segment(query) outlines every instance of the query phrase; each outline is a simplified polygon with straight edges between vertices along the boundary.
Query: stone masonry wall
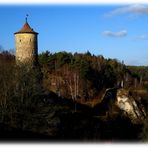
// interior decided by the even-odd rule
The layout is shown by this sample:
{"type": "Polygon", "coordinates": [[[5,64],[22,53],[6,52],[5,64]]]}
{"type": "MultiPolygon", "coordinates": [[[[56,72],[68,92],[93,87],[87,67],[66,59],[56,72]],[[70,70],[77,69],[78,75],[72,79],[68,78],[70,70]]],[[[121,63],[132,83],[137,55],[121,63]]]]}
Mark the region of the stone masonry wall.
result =
{"type": "Polygon", "coordinates": [[[37,36],[36,34],[28,33],[20,33],[22,34],[18,33],[20,34],[15,34],[16,50],[16,61],[19,62],[17,61],[22,62],[31,62],[35,60],[38,53],[37,52],[37,36]]]}

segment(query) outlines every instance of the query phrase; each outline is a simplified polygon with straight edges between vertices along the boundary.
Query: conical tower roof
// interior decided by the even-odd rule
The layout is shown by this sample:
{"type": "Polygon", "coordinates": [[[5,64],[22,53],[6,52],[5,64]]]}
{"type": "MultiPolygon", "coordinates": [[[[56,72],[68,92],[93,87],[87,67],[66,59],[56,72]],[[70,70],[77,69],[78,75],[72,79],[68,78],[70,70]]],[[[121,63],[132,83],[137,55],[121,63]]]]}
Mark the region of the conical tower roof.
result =
{"type": "Polygon", "coordinates": [[[33,30],[28,23],[27,20],[26,21],[21,30],[13,34],[24,33],[28,33],[39,34],[33,30]]]}

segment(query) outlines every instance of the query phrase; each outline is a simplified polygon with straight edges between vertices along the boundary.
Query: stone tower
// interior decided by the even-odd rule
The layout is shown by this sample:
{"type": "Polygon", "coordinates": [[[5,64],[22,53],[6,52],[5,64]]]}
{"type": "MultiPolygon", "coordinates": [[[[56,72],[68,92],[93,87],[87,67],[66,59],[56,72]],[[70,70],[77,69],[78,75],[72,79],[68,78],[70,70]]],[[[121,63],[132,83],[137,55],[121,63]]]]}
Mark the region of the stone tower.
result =
{"type": "Polygon", "coordinates": [[[27,21],[27,17],[26,16],[26,21],[24,25],[21,30],[15,33],[14,32],[15,37],[16,51],[16,62],[19,63],[28,63],[32,65],[35,65],[38,61],[37,62],[38,50],[38,38],[37,40],[38,33],[33,30],[30,26],[27,21]]]}

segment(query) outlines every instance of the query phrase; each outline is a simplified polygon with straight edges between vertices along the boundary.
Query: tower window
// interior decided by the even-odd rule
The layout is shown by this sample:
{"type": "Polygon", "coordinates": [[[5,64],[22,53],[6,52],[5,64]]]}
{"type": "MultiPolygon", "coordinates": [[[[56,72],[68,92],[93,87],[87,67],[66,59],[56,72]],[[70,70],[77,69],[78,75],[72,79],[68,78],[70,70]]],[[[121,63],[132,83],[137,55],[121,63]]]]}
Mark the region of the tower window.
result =
{"type": "Polygon", "coordinates": [[[20,41],[21,43],[21,38],[20,41]]]}
{"type": "Polygon", "coordinates": [[[31,38],[30,41],[31,43],[31,38]]]}

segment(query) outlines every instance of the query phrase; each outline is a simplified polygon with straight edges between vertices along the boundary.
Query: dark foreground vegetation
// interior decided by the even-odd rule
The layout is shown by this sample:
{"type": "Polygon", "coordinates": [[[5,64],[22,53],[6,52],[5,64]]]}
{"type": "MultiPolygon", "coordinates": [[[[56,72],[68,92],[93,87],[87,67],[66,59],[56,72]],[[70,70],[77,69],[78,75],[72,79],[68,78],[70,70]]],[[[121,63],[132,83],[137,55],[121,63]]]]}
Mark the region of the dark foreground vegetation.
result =
{"type": "Polygon", "coordinates": [[[131,122],[130,118],[124,115],[123,111],[116,107],[112,101],[109,103],[105,102],[104,109],[102,105],[98,105],[101,101],[101,96],[107,88],[118,87],[124,84],[124,87],[132,90],[135,95],[141,96],[141,102],[145,107],[147,112],[148,98],[147,85],[148,77],[145,71],[147,71],[147,67],[137,72],[137,67],[126,67],[123,62],[120,62],[114,59],[106,59],[102,56],[96,56],[92,55],[88,52],[84,54],[80,54],[76,53],[74,54],[63,52],[53,54],[46,52],[39,55],[39,66],[31,68],[27,65],[16,65],[14,56],[8,52],[0,52],[0,140],[3,141],[36,141],[34,142],[43,141],[76,141],[85,142],[89,141],[93,142],[112,141],[138,142],[148,140],[148,130],[147,119],[143,122],[135,124],[131,122]]]}

